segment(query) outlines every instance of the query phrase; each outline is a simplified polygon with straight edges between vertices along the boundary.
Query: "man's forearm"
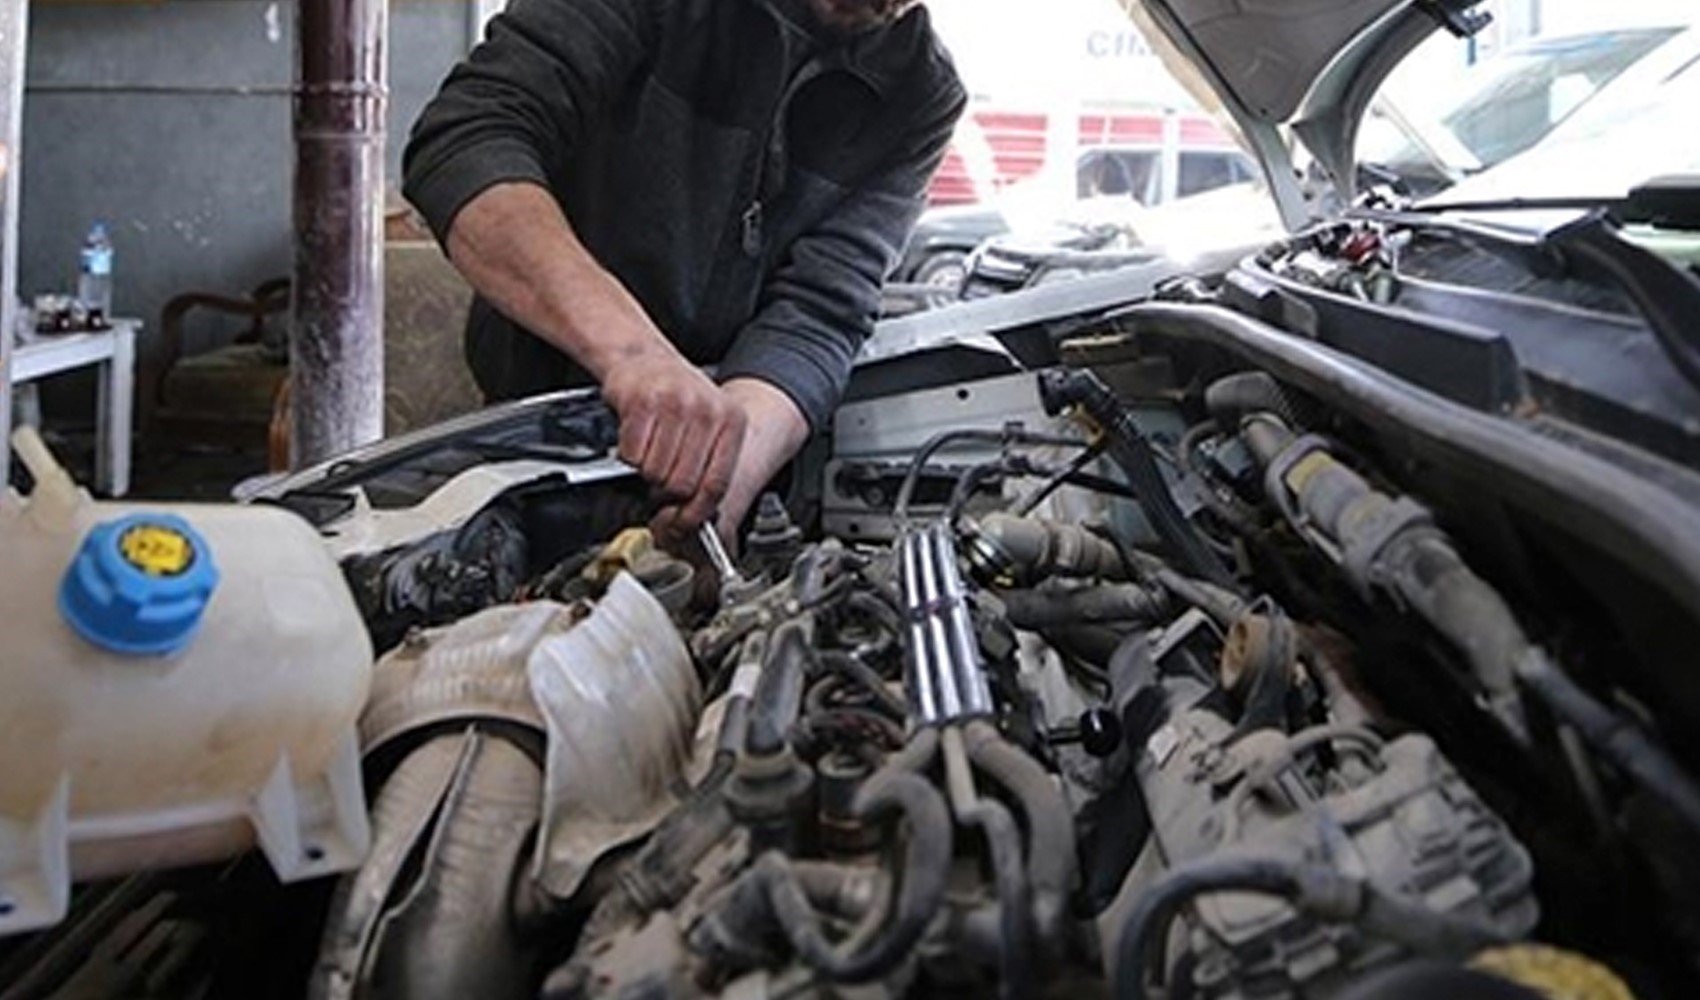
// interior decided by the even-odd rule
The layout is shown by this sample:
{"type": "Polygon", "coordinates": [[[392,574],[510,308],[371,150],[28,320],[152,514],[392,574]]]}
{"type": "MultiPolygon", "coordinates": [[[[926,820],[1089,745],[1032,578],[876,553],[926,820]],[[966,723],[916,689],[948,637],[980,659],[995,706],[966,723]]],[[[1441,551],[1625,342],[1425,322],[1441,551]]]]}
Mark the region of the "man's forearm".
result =
{"type": "Polygon", "coordinates": [[[478,292],[504,314],[573,358],[600,383],[603,398],[620,419],[618,455],[638,470],[663,499],[678,504],[676,520],[687,529],[713,518],[734,478],[745,431],[745,416],[736,402],[683,357],[657,329],[636,299],[593,258],[575,234],[553,196],[539,185],[523,182],[498,184],[479,193],[456,215],[445,242],[451,259],[478,292]]]}
{"type": "Polygon", "coordinates": [[[582,365],[600,383],[616,364],[640,355],[677,353],[653,326],[635,298],[595,260],[577,237],[554,197],[542,187],[524,182],[498,184],[477,195],[456,215],[446,242],[448,255],[475,290],[506,316],[541,337],[582,365]]]}

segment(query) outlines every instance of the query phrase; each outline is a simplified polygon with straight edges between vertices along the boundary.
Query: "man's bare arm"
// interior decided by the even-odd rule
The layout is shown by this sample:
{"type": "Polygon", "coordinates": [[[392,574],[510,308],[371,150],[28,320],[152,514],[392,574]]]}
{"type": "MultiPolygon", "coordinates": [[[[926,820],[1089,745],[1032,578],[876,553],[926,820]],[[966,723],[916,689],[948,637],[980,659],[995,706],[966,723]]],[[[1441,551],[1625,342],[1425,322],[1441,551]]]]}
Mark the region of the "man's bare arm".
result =
{"type": "Polygon", "coordinates": [[[737,467],[745,432],[744,408],[681,355],[656,328],[636,299],[584,248],[552,194],[537,184],[518,182],[491,186],[467,203],[455,217],[446,241],[449,257],[477,291],[507,317],[540,336],[582,365],[601,385],[604,397],[621,419],[619,454],[669,497],[680,502],[678,521],[684,529],[705,522],[718,511],[737,467]]]}

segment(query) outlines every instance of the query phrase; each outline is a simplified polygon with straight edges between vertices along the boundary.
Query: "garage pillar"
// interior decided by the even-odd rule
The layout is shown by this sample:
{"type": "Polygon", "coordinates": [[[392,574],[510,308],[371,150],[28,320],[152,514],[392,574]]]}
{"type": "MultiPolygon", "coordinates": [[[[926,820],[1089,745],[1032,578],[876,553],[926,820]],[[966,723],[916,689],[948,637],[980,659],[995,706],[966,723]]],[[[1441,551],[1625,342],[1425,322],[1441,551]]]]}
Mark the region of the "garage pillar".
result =
{"type": "Polygon", "coordinates": [[[383,427],[383,229],[387,0],[300,0],[294,118],[295,147],[293,304],[291,331],[291,455],[297,468],[380,438],[383,427]]]}

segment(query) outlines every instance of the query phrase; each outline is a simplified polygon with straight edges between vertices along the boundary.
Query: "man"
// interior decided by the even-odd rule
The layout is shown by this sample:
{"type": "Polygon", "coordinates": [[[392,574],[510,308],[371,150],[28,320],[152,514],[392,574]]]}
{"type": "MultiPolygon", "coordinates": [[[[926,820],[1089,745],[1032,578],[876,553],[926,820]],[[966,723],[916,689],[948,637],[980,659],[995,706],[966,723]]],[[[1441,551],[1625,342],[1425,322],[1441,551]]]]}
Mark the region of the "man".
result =
{"type": "Polygon", "coordinates": [[[467,332],[467,358],[487,396],[510,398],[594,380],[621,420],[619,454],[657,488],[666,502],[656,528],[672,539],[712,518],[730,533],[768,481],[830,416],[877,313],[880,284],[897,259],[966,97],[917,0],[514,0],[479,47],[454,70],[415,126],[406,154],[406,192],[477,293],[467,332]],[[717,364],[715,381],[696,366],[717,364]]]}

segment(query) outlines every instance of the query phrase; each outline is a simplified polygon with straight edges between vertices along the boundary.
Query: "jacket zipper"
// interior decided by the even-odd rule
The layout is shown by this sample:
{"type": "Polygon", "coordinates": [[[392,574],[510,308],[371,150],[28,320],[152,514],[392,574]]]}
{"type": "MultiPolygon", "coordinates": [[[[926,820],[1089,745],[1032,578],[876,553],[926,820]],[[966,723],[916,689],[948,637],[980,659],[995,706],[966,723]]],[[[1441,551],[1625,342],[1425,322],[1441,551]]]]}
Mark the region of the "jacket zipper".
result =
{"type": "MultiPolygon", "coordinates": [[[[761,138],[761,152],[747,206],[741,217],[741,247],[746,256],[752,259],[759,258],[763,248],[765,207],[764,198],[767,177],[770,167],[785,156],[783,133],[784,120],[792,101],[801,88],[824,72],[825,67],[818,53],[806,61],[786,84],[767,129],[761,138]]],[[[777,20],[779,15],[770,9],[768,13],[777,20]]],[[[782,35],[786,29],[782,23],[779,27],[782,35]]]]}
{"type": "Polygon", "coordinates": [[[753,258],[759,256],[762,248],[762,231],[764,207],[759,194],[749,205],[742,216],[742,249],[746,255],[753,258]]]}

